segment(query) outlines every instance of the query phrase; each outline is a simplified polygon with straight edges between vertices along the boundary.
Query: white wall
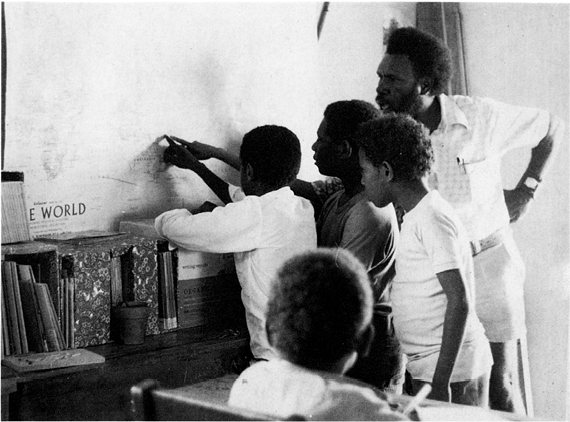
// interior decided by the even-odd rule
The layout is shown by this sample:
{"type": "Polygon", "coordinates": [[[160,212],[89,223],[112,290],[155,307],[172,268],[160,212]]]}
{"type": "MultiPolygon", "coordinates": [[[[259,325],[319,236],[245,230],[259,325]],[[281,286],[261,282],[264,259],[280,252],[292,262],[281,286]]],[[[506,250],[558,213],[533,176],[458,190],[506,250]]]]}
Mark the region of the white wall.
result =
{"type": "MultiPolygon", "coordinates": [[[[461,3],[463,21],[468,87],[470,95],[487,96],[509,103],[543,108],[563,118],[568,126],[569,117],[569,4],[537,4],[461,3]]],[[[523,220],[514,225],[515,237],[527,266],[525,293],[531,379],[536,417],[568,421],[570,414],[569,363],[570,282],[569,231],[569,148],[567,131],[557,157],[540,187],[530,211],[523,220]]],[[[528,161],[529,154],[517,152],[508,157],[503,174],[507,187],[513,187],[517,182],[528,161]]]]}
{"type": "Polygon", "coordinates": [[[415,25],[415,3],[353,2],[349,3],[331,2],[326,17],[319,41],[318,57],[319,61],[319,103],[322,110],[331,102],[342,100],[360,99],[375,103],[375,92],[378,80],[376,71],[383,54],[383,45],[384,33],[390,26],[393,20],[399,27],[415,25]]]}
{"type": "MultiPolygon", "coordinates": [[[[161,159],[165,144],[156,141],[164,133],[223,146],[237,153],[242,135],[257,125],[272,123],[286,125],[300,137],[304,149],[300,177],[311,180],[320,178],[310,151],[325,106],[336,100],[358,98],[374,102],[375,71],[382,54],[383,32],[394,18],[401,26],[414,24],[415,3],[331,3],[319,43],[315,32],[322,3],[58,3],[9,2],[5,4],[8,54],[5,169],[25,172],[32,233],[38,235],[93,229],[116,229],[118,220],[129,217],[152,217],[169,208],[197,206],[206,200],[218,200],[194,173],[166,166],[161,159]]],[[[238,183],[237,172],[212,159],[207,166],[232,182],[238,183]]]]}
{"type": "MultiPolygon", "coordinates": [[[[7,2],[5,6],[6,14],[8,56],[5,170],[24,170],[33,235],[92,229],[114,229],[123,216],[153,217],[166,209],[183,206],[191,208],[216,198],[194,173],[165,166],[161,159],[165,143],[157,144],[157,138],[165,133],[226,147],[237,152],[244,133],[259,125],[273,123],[287,126],[302,139],[304,157],[310,159],[314,131],[321,118],[315,103],[318,6],[313,3],[55,3],[7,2]]],[[[237,183],[237,172],[216,161],[208,164],[215,171],[237,183]]],[[[314,172],[312,164],[303,166],[303,172],[314,172]]]]}

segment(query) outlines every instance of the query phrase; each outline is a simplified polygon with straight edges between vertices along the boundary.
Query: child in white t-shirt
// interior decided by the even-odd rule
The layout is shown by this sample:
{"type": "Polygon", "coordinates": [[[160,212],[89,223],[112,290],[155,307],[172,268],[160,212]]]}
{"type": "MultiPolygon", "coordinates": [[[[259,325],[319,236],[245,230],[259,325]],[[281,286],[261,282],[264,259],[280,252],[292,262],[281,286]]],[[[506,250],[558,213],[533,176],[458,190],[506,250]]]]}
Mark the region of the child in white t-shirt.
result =
{"type": "Polygon", "coordinates": [[[428,188],[427,179],[433,160],[431,143],[423,125],[405,115],[387,115],[361,126],[359,138],[362,181],[368,198],[378,207],[397,202],[406,212],[401,229],[399,246],[396,255],[396,272],[391,293],[395,330],[408,360],[407,368],[413,379],[414,390],[426,382],[432,384],[432,392],[428,398],[487,407],[490,369],[492,365],[491,351],[482,326],[475,313],[473,265],[470,246],[465,230],[454,210],[438,193],[428,188]]]}
{"type": "Polygon", "coordinates": [[[365,355],[373,338],[372,317],[372,289],[364,266],[348,250],[320,248],[291,258],[280,270],[269,299],[266,327],[269,341],[279,355],[279,359],[254,364],[245,370],[233,384],[228,404],[283,418],[300,416],[307,420],[407,420],[402,414],[392,410],[384,393],[376,392],[364,384],[342,376],[354,363],[359,355],[365,355]]]}

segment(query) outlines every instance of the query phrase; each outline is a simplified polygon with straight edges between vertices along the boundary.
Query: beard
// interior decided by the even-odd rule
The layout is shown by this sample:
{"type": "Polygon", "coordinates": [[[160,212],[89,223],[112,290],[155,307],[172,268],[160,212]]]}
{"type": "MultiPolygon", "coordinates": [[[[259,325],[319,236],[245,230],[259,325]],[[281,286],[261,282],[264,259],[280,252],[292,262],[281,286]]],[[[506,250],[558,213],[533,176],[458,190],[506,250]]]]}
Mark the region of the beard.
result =
{"type": "Polygon", "coordinates": [[[402,113],[410,115],[412,118],[417,119],[422,106],[421,95],[414,90],[413,89],[410,93],[403,97],[399,107],[394,111],[398,113],[402,113]]]}

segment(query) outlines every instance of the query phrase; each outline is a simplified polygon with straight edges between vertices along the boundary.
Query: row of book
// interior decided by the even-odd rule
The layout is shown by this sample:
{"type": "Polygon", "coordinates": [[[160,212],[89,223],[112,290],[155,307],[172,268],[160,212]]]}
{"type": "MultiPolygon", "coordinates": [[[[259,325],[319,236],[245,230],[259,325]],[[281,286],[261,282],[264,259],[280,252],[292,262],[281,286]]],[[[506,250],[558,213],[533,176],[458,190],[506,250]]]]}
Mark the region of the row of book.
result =
{"type": "MultiPolygon", "coordinates": [[[[160,331],[166,331],[178,328],[177,315],[177,308],[175,290],[175,273],[173,265],[173,257],[176,253],[172,251],[166,251],[157,253],[158,277],[158,323],[160,331]]],[[[118,306],[125,302],[134,300],[132,293],[129,289],[128,276],[128,262],[124,262],[121,256],[112,256],[110,263],[110,269],[111,287],[110,285],[111,308],[118,306]]]]}
{"type": "Polygon", "coordinates": [[[60,351],[72,347],[73,306],[69,304],[73,302],[73,280],[65,280],[58,289],[58,295],[61,289],[61,301],[59,296],[55,305],[48,284],[37,282],[31,265],[24,265],[11,261],[2,261],[2,356],[38,352],[45,352],[60,351]],[[63,331],[62,326],[67,327],[63,331]]]}

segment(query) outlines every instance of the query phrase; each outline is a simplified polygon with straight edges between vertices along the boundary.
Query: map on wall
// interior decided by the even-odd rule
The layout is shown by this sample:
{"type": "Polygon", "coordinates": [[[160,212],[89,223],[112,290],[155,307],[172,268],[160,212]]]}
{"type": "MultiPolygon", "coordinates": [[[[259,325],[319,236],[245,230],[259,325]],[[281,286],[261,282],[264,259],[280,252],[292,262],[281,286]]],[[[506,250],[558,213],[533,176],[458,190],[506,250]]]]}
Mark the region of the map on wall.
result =
{"type": "MultiPolygon", "coordinates": [[[[108,3],[8,3],[6,7],[7,44],[10,52],[7,69],[5,170],[24,172],[31,231],[35,236],[87,230],[114,230],[122,218],[148,218],[174,207],[196,207],[205,201],[218,201],[203,182],[192,172],[168,166],[161,160],[166,143],[158,140],[165,132],[190,141],[201,140],[237,152],[244,133],[261,124],[273,123],[288,126],[302,139],[311,139],[320,117],[314,105],[316,7],[312,4],[108,3]]],[[[237,173],[221,162],[210,160],[206,163],[213,171],[232,182],[237,182],[237,173]]]]}

